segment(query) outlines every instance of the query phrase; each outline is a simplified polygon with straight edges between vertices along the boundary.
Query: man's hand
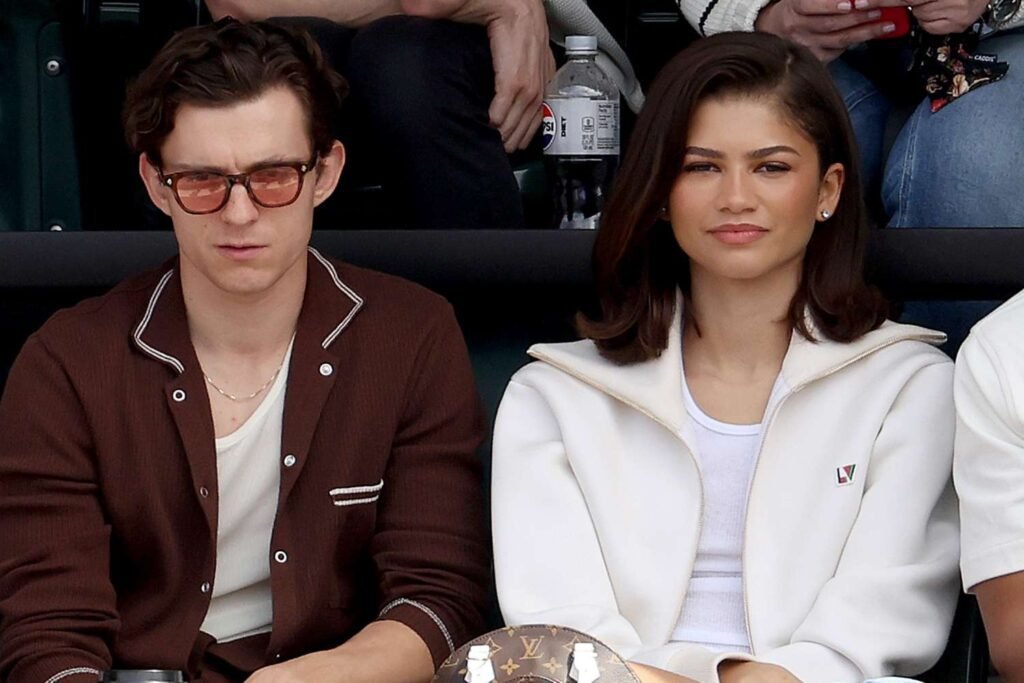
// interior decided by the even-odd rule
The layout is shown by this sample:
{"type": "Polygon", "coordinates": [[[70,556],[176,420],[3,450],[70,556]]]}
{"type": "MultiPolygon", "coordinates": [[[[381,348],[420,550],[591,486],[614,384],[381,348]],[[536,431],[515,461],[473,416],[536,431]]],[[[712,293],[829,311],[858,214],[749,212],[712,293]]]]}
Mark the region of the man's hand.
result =
{"type": "Polygon", "coordinates": [[[776,665],[758,662],[740,661],[726,661],[719,665],[719,680],[723,683],[802,683],[786,669],[776,665]]]}
{"type": "MultiPolygon", "coordinates": [[[[764,8],[760,13],[755,23],[755,29],[784,37],[807,47],[823,62],[829,62],[837,57],[850,46],[884,36],[896,28],[891,22],[878,22],[881,15],[877,8],[885,5],[895,6],[894,0],[856,0],[856,9],[852,4],[854,0],[781,0],[764,8]]],[[[974,0],[931,0],[935,2],[978,1],[974,0]]]]}
{"type": "Polygon", "coordinates": [[[987,0],[929,0],[913,6],[912,11],[924,31],[937,35],[942,35],[964,31],[980,18],[987,8],[987,0]]]}
{"type": "Polygon", "coordinates": [[[500,132],[506,152],[526,148],[541,122],[540,107],[546,85],[555,72],[555,63],[549,44],[547,24],[541,0],[403,0],[402,7],[407,14],[483,24],[489,37],[495,78],[495,96],[489,108],[490,123],[500,132]]]}
{"type": "Polygon", "coordinates": [[[257,670],[247,679],[246,683],[379,683],[384,680],[393,683],[423,683],[430,680],[434,666],[427,646],[411,628],[400,622],[384,620],[372,622],[343,644],[331,650],[316,652],[257,670]]]}
{"type": "Polygon", "coordinates": [[[333,651],[325,651],[312,653],[292,660],[257,670],[247,679],[245,683],[325,683],[342,680],[342,673],[339,669],[339,663],[333,651]]]}

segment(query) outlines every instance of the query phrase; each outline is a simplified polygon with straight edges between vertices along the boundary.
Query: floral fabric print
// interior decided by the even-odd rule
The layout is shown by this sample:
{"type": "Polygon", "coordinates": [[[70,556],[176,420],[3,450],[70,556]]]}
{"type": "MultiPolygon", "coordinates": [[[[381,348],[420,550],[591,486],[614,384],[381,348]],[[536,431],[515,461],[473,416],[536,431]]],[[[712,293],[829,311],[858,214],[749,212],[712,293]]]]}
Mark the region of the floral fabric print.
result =
{"type": "Polygon", "coordinates": [[[914,70],[922,80],[924,89],[931,101],[931,112],[936,112],[949,103],[976,88],[999,80],[1005,76],[1009,67],[1007,63],[999,61],[996,55],[978,53],[981,25],[979,21],[967,32],[937,36],[929,34],[916,25],[913,32],[914,54],[914,70]]]}

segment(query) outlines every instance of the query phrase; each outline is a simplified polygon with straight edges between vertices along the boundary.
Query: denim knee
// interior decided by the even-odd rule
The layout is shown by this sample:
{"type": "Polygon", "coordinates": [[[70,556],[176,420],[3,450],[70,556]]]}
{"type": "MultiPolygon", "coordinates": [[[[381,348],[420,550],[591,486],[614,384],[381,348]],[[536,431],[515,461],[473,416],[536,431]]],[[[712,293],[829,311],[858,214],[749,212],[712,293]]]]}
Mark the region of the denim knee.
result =
{"type": "Polygon", "coordinates": [[[1020,178],[1017,160],[1024,157],[1024,135],[1019,120],[1024,100],[1024,31],[992,36],[982,41],[980,51],[994,54],[1011,65],[1003,80],[980,87],[955,100],[933,114],[926,100],[919,105],[901,131],[887,161],[883,184],[883,196],[891,227],[1024,227],[1024,206],[1019,197],[1020,178]]]}
{"type": "Polygon", "coordinates": [[[869,78],[840,57],[829,65],[830,74],[847,107],[858,145],[864,186],[870,192],[876,188],[880,179],[883,160],[886,123],[891,107],[889,100],[869,78]]]}

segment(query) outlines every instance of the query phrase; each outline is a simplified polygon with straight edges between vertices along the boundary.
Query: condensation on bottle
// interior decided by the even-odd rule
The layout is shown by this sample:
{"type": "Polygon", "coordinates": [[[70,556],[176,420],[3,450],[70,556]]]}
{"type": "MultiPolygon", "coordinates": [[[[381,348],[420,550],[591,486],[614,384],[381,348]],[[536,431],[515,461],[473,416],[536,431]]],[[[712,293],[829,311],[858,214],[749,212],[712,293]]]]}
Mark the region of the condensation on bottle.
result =
{"type": "Polygon", "coordinates": [[[620,149],[619,132],[620,98],[618,88],[596,63],[597,41],[594,36],[567,36],[565,45],[568,62],[558,70],[544,93],[542,133],[546,170],[552,198],[552,227],[567,229],[597,229],[613,175],[617,167],[620,149]]]}

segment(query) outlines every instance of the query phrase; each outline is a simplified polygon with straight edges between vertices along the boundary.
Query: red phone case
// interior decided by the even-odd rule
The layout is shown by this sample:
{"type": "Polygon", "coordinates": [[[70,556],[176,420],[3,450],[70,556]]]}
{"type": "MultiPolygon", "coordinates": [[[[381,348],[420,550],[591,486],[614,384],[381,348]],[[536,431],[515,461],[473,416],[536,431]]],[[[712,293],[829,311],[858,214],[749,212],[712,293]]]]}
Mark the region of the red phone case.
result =
{"type": "Polygon", "coordinates": [[[890,39],[902,37],[909,33],[911,24],[909,8],[899,7],[886,7],[880,9],[881,16],[876,23],[892,23],[895,27],[894,31],[878,37],[877,39],[890,39]]]}

